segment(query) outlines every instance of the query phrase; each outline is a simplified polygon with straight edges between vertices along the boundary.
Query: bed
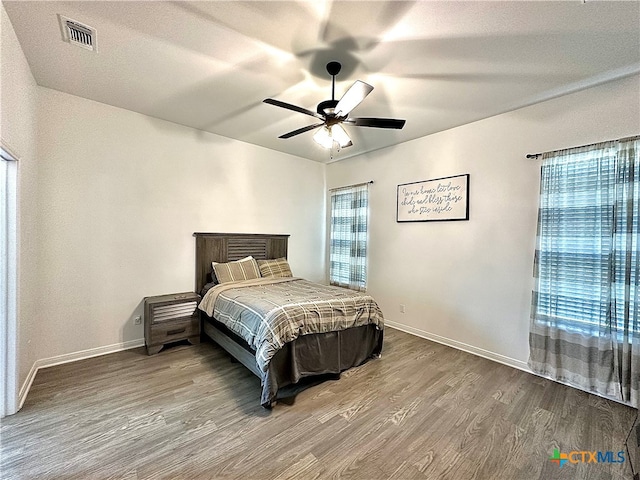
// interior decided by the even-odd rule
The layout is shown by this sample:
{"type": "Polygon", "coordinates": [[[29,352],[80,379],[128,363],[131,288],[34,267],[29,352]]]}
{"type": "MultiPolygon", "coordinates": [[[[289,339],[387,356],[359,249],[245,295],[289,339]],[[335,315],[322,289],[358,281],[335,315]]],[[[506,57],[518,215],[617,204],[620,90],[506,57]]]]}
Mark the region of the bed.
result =
{"type": "MultiPolygon", "coordinates": [[[[212,262],[233,266],[249,257],[268,265],[287,258],[289,235],[210,233],[193,233],[196,240],[195,291],[203,295],[200,310],[203,334],[211,339],[261,379],[262,390],[260,404],[270,409],[284,387],[294,386],[305,380],[328,374],[336,375],[345,370],[363,364],[369,359],[379,357],[382,349],[384,325],[382,315],[376,303],[370,296],[335,287],[327,287],[295,277],[282,276],[227,283],[213,287],[212,262]],[[282,320],[282,324],[298,325],[273,343],[261,337],[257,339],[245,332],[244,318],[252,318],[253,304],[246,310],[237,310],[243,319],[230,319],[232,313],[223,312],[225,302],[236,307],[244,301],[253,302],[255,296],[264,303],[273,302],[272,294],[297,295],[297,290],[304,291],[319,288],[315,301],[302,303],[322,304],[323,308],[335,300],[324,301],[331,288],[340,297],[341,306],[332,315],[332,321],[309,326],[298,318],[294,322],[282,320]],[[350,301],[358,311],[357,317],[336,319],[342,314],[352,311],[350,301]]],[[[294,318],[290,309],[301,303],[293,298],[270,310],[269,319],[294,318]]],[[[305,313],[295,312],[301,316],[310,317],[306,307],[305,313]]],[[[266,325],[266,313],[260,322],[266,325]]],[[[270,326],[261,330],[271,330],[270,326]]]]}

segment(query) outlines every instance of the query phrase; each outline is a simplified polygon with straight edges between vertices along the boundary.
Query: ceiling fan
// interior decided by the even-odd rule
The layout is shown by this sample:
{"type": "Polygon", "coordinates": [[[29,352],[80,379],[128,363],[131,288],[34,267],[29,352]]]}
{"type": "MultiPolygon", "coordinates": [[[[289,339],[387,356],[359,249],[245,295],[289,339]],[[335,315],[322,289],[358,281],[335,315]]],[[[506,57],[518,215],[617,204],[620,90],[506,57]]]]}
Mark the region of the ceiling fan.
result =
{"type": "Polygon", "coordinates": [[[285,139],[322,127],[313,137],[316,142],[327,148],[332,148],[335,142],[342,148],[351,146],[352,142],[342,124],[364,127],[370,127],[392,129],[402,129],[406,120],[383,118],[359,117],[349,117],[350,112],[361,103],[368,94],[373,90],[373,86],[358,80],[351,86],[339,101],[335,99],[335,77],[340,71],[342,66],[339,62],[331,61],[326,66],[327,71],[332,77],[332,99],[320,102],[317,106],[316,112],[292,104],[269,98],[263,102],[273,105],[315,117],[323,121],[284,134],[279,137],[285,139]]]}

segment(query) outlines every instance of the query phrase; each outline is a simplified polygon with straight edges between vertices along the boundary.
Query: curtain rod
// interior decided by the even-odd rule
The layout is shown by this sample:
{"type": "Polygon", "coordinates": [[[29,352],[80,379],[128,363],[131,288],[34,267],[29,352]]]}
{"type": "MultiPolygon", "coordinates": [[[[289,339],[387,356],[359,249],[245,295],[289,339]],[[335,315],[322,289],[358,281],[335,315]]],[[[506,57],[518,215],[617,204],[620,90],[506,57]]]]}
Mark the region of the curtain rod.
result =
{"type": "MultiPolygon", "coordinates": [[[[541,156],[545,153],[554,153],[559,152],[563,150],[568,150],[574,148],[578,148],[589,147],[603,143],[607,143],[606,142],[598,142],[590,144],[573,147],[566,148],[562,149],[553,150],[541,153],[529,154],[526,155],[526,158],[529,159],[537,158],[541,156]]],[[[625,141],[636,140],[640,139],[640,135],[636,135],[615,140],[612,141],[616,142],[625,141]]]]}
{"type": "Polygon", "coordinates": [[[373,184],[374,182],[372,179],[371,181],[350,185],[339,187],[333,188],[328,191],[332,192],[333,191],[342,189],[355,187],[364,185],[373,184]]]}

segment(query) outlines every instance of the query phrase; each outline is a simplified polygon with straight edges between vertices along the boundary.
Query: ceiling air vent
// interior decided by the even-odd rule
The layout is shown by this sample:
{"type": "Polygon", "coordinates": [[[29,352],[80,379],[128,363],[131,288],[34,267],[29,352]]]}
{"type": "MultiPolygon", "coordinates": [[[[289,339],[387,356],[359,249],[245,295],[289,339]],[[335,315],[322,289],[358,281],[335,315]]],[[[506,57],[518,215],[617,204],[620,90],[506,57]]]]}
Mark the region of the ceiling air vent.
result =
{"type": "Polygon", "coordinates": [[[96,35],[96,29],[78,22],[69,18],[59,15],[61,29],[62,31],[63,40],[70,43],[92,51],[97,52],[96,35]]]}

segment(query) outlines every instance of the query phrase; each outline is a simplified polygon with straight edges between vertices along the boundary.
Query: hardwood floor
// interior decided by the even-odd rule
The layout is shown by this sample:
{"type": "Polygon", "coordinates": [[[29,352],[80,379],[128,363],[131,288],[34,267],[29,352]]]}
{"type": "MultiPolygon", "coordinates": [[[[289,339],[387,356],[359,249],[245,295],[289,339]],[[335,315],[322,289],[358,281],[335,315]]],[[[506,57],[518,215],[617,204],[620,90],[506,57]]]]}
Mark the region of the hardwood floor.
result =
{"type": "Polygon", "coordinates": [[[259,406],[260,394],[259,380],[218,347],[208,343],[170,348],[151,358],[140,348],[40,370],[22,411],[1,421],[0,477],[4,479],[196,479],[200,478],[275,479],[322,479],[326,478],[381,479],[579,479],[618,480],[632,478],[629,463],[567,463],[561,468],[549,460],[555,448],[566,454],[572,451],[624,452],[624,441],[635,419],[636,410],[493,362],[388,328],[382,357],[342,374],[340,380],[329,380],[306,389],[268,411],[259,406]]]}

